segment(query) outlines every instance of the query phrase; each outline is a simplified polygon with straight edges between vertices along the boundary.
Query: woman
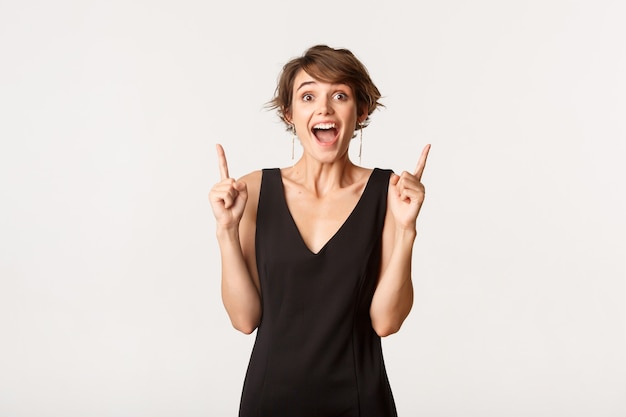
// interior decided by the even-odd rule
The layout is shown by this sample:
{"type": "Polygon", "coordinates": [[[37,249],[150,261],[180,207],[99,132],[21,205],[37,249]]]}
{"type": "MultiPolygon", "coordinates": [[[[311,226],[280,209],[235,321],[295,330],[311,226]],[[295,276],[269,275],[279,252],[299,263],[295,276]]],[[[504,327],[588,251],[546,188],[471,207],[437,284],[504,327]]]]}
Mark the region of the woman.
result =
{"type": "Polygon", "coordinates": [[[292,167],[252,172],[238,180],[229,177],[224,149],[217,144],[221,181],[212,188],[209,197],[217,223],[217,237],[221,253],[223,302],[234,327],[247,334],[258,330],[245,381],[240,406],[240,416],[302,417],[317,416],[384,417],[397,415],[383,360],[380,338],[399,331],[412,306],[411,258],[416,231],[416,220],[424,199],[424,188],[420,181],[430,146],[424,148],[414,173],[395,174],[388,170],[363,168],[350,161],[348,149],[356,131],[365,128],[381,96],[362,63],[349,50],[317,45],[284,66],[271,106],[303,145],[303,155],[292,167]]]}

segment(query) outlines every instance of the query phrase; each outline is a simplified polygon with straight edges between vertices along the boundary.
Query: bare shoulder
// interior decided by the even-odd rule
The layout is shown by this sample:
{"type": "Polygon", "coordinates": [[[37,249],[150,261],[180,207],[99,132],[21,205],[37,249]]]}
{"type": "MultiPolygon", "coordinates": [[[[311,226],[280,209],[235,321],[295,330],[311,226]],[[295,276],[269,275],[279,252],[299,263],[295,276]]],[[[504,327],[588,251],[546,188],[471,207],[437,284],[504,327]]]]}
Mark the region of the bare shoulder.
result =
{"type": "Polygon", "coordinates": [[[256,170],[245,175],[239,178],[238,181],[242,181],[246,183],[249,192],[256,190],[258,195],[258,191],[260,188],[262,176],[262,170],[256,170]]]}
{"type": "Polygon", "coordinates": [[[256,219],[256,214],[257,210],[262,177],[262,170],[256,170],[245,175],[237,180],[243,182],[247,185],[248,198],[245,209],[244,213],[244,217],[249,220],[256,219]]]}

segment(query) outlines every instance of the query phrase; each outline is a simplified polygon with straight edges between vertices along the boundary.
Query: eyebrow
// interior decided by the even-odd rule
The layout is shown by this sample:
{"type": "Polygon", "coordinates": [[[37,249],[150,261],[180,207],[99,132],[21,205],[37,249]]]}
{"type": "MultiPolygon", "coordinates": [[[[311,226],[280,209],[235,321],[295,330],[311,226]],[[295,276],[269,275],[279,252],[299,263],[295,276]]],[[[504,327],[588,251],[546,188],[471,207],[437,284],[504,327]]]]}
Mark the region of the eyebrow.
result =
{"type": "Polygon", "coordinates": [[[316,83],[315,81],[306,81],[302,83],[301,83],[299,87],[295,90],[297,91],[301,89],[303,87],[307,85],[313,84],[317,84],[316,83]]]}

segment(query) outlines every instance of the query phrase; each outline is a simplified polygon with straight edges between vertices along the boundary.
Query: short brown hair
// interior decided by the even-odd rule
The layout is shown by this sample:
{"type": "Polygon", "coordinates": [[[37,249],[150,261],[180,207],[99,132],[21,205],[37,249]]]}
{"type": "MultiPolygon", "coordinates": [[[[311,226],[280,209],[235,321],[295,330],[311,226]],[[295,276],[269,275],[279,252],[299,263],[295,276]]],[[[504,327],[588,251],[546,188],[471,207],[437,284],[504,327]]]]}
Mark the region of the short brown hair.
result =
{"type": "Polygon", "coordinates": [[[384,107],[379,101],[381,94],[371,79],[368,70],[352,52],[346,49],[337,49],[324,45],[316,45],[311,47],[300,57],[294,58],[283,66],[277,85],[273,99],[266,104],[269,109],[276,109],[281,120],[290,128],[290,122],[285,118],[292,104],[292,97],[295,78],[299,71],[303,70],[311,76],[323,82],[345,84],[351,87],[355,95],[358,112],[367,107],[368,116],[360,126],[355,126],[355,130],[364,127],[369,123],[369,117],[377,107],[384,107]]]}

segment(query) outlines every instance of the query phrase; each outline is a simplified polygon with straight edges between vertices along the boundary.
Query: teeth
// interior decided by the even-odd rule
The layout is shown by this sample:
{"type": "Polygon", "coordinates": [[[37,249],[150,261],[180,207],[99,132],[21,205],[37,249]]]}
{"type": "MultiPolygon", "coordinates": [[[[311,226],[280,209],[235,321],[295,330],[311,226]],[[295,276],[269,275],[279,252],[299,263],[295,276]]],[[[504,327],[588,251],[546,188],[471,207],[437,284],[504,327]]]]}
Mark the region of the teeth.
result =
{"type": "Polygon", "coordinates": [[[314,129],[328,129],[335,128],[335,124],[333,123],[320,123],[313,126],[314,129]]]}

